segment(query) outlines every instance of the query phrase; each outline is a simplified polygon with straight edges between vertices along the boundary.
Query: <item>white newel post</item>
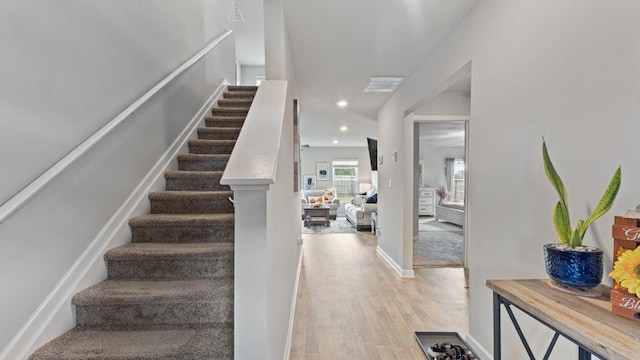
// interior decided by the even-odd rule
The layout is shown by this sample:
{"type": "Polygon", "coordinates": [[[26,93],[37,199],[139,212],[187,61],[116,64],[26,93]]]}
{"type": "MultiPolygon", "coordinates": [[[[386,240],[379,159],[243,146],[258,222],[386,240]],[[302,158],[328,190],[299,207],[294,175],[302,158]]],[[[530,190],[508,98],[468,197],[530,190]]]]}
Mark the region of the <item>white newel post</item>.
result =
{"type": "Polygon", "coordinates": [[[234,191],[235,219],[235,244],[234,267],[235,288],[234,293],[234,359],[264,359],[267,352],[267,329],[266,325],[267,311],[267,267],[267,197],[268,185],[239,186],[231,186],[234,191]]]}

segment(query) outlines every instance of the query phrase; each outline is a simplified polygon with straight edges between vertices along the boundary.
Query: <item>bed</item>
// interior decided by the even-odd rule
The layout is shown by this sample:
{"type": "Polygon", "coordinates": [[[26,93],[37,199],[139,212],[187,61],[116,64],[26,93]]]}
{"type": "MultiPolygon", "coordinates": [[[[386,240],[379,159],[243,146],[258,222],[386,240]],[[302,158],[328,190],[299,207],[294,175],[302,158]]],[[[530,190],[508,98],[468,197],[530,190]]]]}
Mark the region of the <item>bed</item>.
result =
{"type": "Polygon", "coordinates": [[[443,202],[435,206],[435,219],[449,222],[458,225],[462,227],[464,226],[464,211],[465,207],[463,202],[443,202]]]}

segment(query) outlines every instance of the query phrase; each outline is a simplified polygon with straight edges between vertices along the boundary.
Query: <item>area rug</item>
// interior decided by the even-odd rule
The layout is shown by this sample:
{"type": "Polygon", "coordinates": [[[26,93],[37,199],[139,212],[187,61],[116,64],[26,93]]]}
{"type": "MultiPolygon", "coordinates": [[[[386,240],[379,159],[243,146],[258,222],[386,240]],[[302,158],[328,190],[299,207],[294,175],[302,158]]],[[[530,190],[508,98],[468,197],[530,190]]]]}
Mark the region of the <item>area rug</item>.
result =
{"type": "Polygon", "coordinates": [[[302,220],[302,234],[309,234],[320,233],[324,234],[339,233],[356,233],[355,227],[349,223],[346,217],[342,217],[338,216],[336,220],[330,220],[330,226],[315,226],[305,227],[302,220]]]}
{"type": "Polygon", "coordinates": [[[460,229],[452,231],[441,230],[435,231],[418,231],[418,239],[413,244],[413,250],[414,266],[443,267],[459,267],[464,265],[464,244],[463,231],[460,229]]]}

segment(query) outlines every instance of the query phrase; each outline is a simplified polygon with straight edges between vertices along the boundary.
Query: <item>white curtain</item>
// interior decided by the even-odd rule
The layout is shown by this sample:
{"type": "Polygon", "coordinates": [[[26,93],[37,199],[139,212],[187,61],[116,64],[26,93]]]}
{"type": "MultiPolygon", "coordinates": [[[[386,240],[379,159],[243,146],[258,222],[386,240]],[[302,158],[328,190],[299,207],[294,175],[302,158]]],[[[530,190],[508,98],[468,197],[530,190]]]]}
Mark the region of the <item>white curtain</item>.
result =
{"type": "Polygon", "coordinates": [[[454,168],[455,158],[445,158],[445,174],[446,186],[449,193],[453,190],[453,189],[454,183],[453,185],[454,168]]]}

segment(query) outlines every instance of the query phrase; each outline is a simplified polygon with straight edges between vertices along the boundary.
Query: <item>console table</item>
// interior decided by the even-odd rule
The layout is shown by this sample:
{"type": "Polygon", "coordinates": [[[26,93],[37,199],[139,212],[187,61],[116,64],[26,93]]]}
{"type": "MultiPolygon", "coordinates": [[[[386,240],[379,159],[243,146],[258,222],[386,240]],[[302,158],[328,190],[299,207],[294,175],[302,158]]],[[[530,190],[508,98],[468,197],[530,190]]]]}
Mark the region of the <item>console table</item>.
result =
{"type": "Polygon", "coordinates": [[[638,359],[640,355],[640,323],[615,315],[611,311],[608,288],[600,285],[604,295],[596,298],[588,298],[566,293],[550,288],[547,283],[550,280],[488,280],[486,286],[493,290],[494,344],[494,360],[501,360],[501,341],[500,304],[504,306],[530,358],[535,359],[534,355],[511,310],[512,305],[556,332],[543,357],[547,360],[560,334],[574,343],[579,347],[579,360],[589,360],[593,354],[603,359],[638,359]]]}

